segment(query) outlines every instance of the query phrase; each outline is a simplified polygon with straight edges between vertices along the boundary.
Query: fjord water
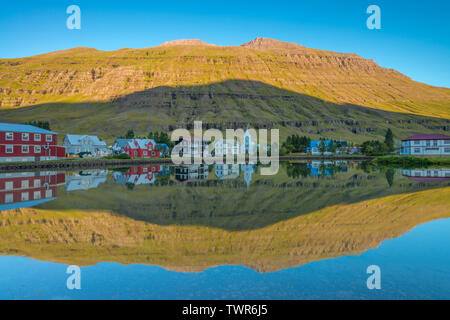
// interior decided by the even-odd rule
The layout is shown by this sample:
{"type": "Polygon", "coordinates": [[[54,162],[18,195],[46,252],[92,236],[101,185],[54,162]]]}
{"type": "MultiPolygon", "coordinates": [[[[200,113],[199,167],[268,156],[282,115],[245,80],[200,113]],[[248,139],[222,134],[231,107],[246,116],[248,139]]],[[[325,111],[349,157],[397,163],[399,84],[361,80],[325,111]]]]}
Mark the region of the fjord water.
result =
{"type": "Polygon", "coordinates": [[[22,172],[0,173],[0,182],[15,181],[9,188],[0,186],[0,248],[0,299],[302,299],[450,299],[450,169],[391,169],[371,167],[364,163],[311,161],[302,163],[282,163],[278,174],[274,176],[260,176],[260,165],[173,166],[155,165],[145,167],[98,169],[69,172],[22,172]],[[81,290],[68,290],[66,284],[69,276],[66,272],[68,265],[81,266],[81,290]],[[375,264],[381,269],[381,289],[368,290],[366,268],[375,264]]]}

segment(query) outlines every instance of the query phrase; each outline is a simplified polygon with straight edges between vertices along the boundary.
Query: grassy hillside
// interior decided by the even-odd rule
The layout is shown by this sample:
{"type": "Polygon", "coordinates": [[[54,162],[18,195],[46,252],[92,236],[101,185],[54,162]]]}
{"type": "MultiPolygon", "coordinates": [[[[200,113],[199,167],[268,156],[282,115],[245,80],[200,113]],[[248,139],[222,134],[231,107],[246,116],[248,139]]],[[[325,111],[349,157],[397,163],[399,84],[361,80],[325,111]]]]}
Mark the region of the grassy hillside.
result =
{"type": "Polygon", "coordinates": [[[226,264],[242,264],[263,272],[273,271],[295,266],[317,260],[359,253],[378,246],[381,241],[399,236],[415,226],[436,219],[449,217],[450,187],[440,189],[396,195],[355,203],[335,205],[255,230],[231,231],[204,226],[161,226],[128,218],[105,211],[83,210],[22,209],[4,212],[0,216],[0,255],[25,255],[33,258],[70,264],[87,265],[105,261],[113,261],[126,264],[139,263],[159,265],[169,269],[184,271],[199,271],[212,266],[226,264]]]}
{"type": "Polygon", "coordinates": [[[53,127],[62,133],[97,133],[111,140],[114,134],[122,134],[129,127],[134,127],[141,135],[154,128],[170,130],[179,125],[192,124],[193,120],[201,119],[215,127],[235,127],[247,123],[263,126],[281,127],[283,136],[295,132],[312,136],[327,135],[339,136],[359,142],[369,137],[381,137],[384,127],[393,126],[402,135],[418,132],[434,132],[450,128],[450,89],[434,87],[414,81],[394,70],[380,67],[374,61],[361,58],[357,55],[318,50],[268,39],[257,39],[241,46],[224,47],[207,45],[197,41],[170,43],[153,48],[135,49],[124,49],[108,52],[87,48],[77,48],[25,58],[0,60],[0,120],[15,122],[37,119],[50,120],[53,127]]]}

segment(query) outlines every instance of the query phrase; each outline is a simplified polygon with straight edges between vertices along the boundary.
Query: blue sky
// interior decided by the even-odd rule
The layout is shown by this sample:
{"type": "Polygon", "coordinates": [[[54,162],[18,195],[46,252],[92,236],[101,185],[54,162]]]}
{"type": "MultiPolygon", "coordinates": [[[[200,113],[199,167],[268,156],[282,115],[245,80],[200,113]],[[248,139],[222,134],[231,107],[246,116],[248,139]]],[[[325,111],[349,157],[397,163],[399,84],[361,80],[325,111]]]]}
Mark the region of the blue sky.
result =
{"type": "Polygon", "coordinates": [[[0,58],[22,57],[80,46],[86,46],[104,50],[114,50],[125,47],[136,48],[155,46],[167,40],[196,38],[219,45],[238,45],[258,37],[268,37],[298,43],[309,47],[342,52],[352,52],[375,61],[384,67],[393,68],[419,81],[438,86],[450,87],[450,20],[448,16],[450,9],[450,0],[409,1],[403,0],[386,0],[307,1],[301,0],[291,1],[281,0],[275,1],[231,0],[225,1],[144,1],[130,0],[126,1],[80,0],[29,1],[17,0],[2,3],[0,14],[0,58]],[[66,28],[66,8],[74,3],[81,8],[81,30],[70,30],[66,28]],[[366,8],[374,3],[381,8],[381,30],[369,30],[366,26],[366,8]]]}

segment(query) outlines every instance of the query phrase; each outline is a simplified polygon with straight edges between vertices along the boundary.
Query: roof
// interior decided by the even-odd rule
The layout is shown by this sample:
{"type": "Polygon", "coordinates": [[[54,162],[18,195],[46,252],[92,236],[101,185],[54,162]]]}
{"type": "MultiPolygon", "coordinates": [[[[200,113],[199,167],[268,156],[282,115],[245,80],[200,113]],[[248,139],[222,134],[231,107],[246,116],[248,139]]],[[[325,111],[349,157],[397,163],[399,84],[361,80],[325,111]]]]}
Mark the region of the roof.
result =
{"type": "Polygon", "coordinates": [[[56,132],[51,131],[37,127],[30,125],[20,124],[0,123],[0,131],[13,132],[35,133],[48,134],[56,134],[56,132]]]}
{"type": "Polygon", "coordinates": [[[128,143],[130,141],[134,139],[132,139],[119,138],[115,140],[115,144],[117,144],[120,148],[124,148],[128,143]]]}
{"type": "Polygon", "coordinates": [[[417,135],[413,135],[402,140],[402,141],[417,140],[450,140],[450,137],[448,136],[437,134],[415,134],[417,135]]]}
{"type": "MultiPolygon", "coordinates": [[[[311,140],[310,145],[311,148],[316,147],[318,147],[320,142],[322,141],[320,140],[311,140]]],[[[331,140],[322,140],[324,141],[326,146],[328,146],[330,144],[331,140]]]]}
{"type": "Polygon", "coordinates": [[[102,141],[96,136],[83,135],[79,135],[67,134],[66,137],[67,140],[68,138],[69,143],[73,145],[81,145],[81,144],[80,140],[86,137],[88,137],[92,140],[94,145],[106,146],[106,143],[102,141]]]}
{"type": "Polygon", "coordinates": [[[135,144],[134,142],[138,142],[137,143],[140,149],[145,149],[147,144],[150,142],[154,146],[156,146],[156,142],[152,139],[130,139],[132,140],[128,141],[128,145],[133,149],[137,149],[138,148],[135,144]]]}

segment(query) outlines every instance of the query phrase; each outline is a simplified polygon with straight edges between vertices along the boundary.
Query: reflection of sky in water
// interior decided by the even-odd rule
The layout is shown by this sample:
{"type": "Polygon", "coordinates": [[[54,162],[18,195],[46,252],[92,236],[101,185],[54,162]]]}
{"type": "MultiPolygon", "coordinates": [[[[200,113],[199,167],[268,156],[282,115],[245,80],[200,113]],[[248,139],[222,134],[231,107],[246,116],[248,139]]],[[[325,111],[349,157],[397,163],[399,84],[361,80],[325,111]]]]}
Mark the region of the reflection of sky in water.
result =
{"type": "Polygon", "coordinates": [[[332,299],[361,298],[366,299],[389,298],[400,299],[405,298],[420,299],[427,298],[450,299],[450,218],[431,222],[417,227],[399,238],[383,242],[379,248],[369,250],[358,256],[349,256],[313,262],[306,265],[270,273],[262,274],[242,266],[223,266],[211,268],[199,273],[189,273],[168,271],[156,266],[134,265],[125,266],[115,263],[104,263],[82,268],[82,290],[75,291],[66,290],[66,266],[54,263],[37,261],[22,257],[0,257],[0,299],[20,298],[66,299],[109,299],[113,298],[132,299],[312,299],[332,299]],[[367,290],[366,285],[366,267],[373,264],[380,265],[382,290],[367,290]]]}

